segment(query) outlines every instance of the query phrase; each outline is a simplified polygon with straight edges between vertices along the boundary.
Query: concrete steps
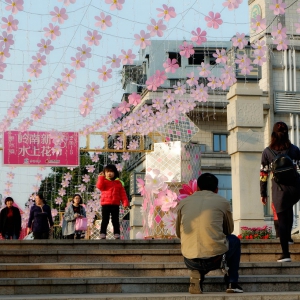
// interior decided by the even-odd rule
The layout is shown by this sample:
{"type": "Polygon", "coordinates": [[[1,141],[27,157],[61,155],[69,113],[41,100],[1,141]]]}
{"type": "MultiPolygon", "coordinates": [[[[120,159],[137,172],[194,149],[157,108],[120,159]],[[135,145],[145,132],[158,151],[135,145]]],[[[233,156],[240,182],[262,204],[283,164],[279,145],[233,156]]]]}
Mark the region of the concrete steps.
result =
{"type": "MultiPolygon", "coordinates": [[[[135,240],[125,241],[101,240],[97,241],[73,240],[42,240],[38,241],[2,241],[0,249],[0,295],[13,295],[51,294],[56,295],[71,294],[90,295],[107,293],[111,295],[106,299],[122,299],[114,297],[115,293],[123,293],[125,299],[147,299],[134,297],[129,298],[125,296],[134,293],[157,293],[157,299],[166,299],[160,294],[171,293],[187,293],[189,284],[188,271],[183,262],[183,257],[181,256],[179,240],[135,240]]],[[[281,253],[279,240],[253,241],[243,241],[240,274],[240,283],[245,292],[254,292],[261,293],[258,297],[246,299],[286,299],[262,294],[275,291],[282,292],[300,291],[300,239],[291,248],[293,263],[277,263],[276,259],[281,253]]],[[[204,286],[204,291],[212,293],[225,291],[223,276],[219,270],[208,273],[204,286]]],[[[300,300],[300,292],[291,294],[292,298],[285,298],[300,300]]],[[[218,297],[213,299],[232,299],[227,295],[223,293],[222,298],[218,297]]],[[[190,299],[186,297],[179,294],[178,299],[190,299]]]]}
{"type": "MultiPolygon", "coordinates": [[[[81,277],[85,278],[98,277],[156,277],[190,276],[188,270],[183,262],[169,263],[84,263],[20,263],[16,264],[12,263],[8,264],[9,263],[0,264],[0,278],[76,278],[81,277]]],[[[240,275],[300,275],[300,262],[282,263],[267,262],[265,263],[240,263],[240,275]]],[[[209,276],[222,276],[221,270],[215,270],[206,275],[209,276]]]]}
{"type": "Polygon", "coordinates": [[[110,293],[92,294],[68,294],[38,295],[4,296],[0,296],[0,299],[5,300],[31,300],[35,299],[44,300],[73,300],[77,299],[84,300],[94,299],[111,300],[200,300],[268,300],[300,300],[300,292],[291,292],[287,293],[283,292],[275,292],[277,293],[267,292],[248,293],[240,294],[228,294],[224,293],[217,292],[219,293],[206,293],[198,295],[192,295],[188,293],[161,293],[157,294],[149,293],[130,293],[126,294],[122,293],[117,293],[113,294],[113,297],[110,293]]]}

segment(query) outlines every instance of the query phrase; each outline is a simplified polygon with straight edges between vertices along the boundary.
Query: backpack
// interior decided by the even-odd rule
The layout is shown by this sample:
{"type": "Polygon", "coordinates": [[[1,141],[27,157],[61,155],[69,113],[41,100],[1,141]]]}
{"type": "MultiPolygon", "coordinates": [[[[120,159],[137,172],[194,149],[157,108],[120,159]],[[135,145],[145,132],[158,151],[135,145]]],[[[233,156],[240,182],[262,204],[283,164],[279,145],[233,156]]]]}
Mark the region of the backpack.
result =
{"type": "Polygon", "coordinates": [[[291,186],[296,185],[299,175],[292,160],[288,155],[289,150],[288,149],[286,153],[277,155],[273,150],[268,147],[267,149],[272,153],[274,157],[273,161],[271,165],[271,173],[272,171],[274,181],[278,184],[282,191],[281,185],[287,185],[291,186]]]}

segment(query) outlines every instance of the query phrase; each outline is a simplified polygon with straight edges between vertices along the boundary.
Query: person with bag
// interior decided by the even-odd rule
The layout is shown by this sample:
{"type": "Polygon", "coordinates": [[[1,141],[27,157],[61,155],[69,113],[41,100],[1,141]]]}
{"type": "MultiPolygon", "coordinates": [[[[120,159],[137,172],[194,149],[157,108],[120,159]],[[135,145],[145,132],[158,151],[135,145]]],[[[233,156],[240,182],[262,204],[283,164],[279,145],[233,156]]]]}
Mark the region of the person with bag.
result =
{"type": "Polygon", "coordinates": [[[35,239],[49,239],[49,235],[51,229],[51,232],[54,224],[51,212],[51,208],[47,205],[45,200],[44,199],[43,194],[40,193],[35,196],[35,204],[31,207],[28,224],[27,227],[27,236],[32,230],[34,238],[35,239]]]}
{"type": "Polygon", "coordinates": [[[261,160],[260,179],[260,185],[261,201],[265,206],[267,203],[267,185],[269,173],[272,173],[272,178],[271,182],[272,188],[272,199],[278,219],[279,235],[282,251],[282,255],[276,262],[291,262],[289,248],[289,244],[294,243],[291,237],[291,233],[293,222],[293,205],[299,201],[300,197],[300,177],[297,171],[297,167],[299,170],[300,158],[300,152],[299,148],[290,142],[288,132],[288,126],[283,122],[278,122],[274,124],[270,145],[263,151],[261,160]]]}
{"type": "Polygon", "coordinates": [[[124,207],[129,207],[129,202],[123,184],[119,178],[119,173],[115,165],[107,165],[101,173],[99,174],[98,179],[96,186],[101,192],[102,219],[100,231],[100,239],[106,239],[107,228],[109,221],[110,215],[111,215],[114,232],[114,239],[120,239],[119,209],[120,203],[121,201],[124,207]]]}
{"type": "Polygon", "coordinates": [[[190,272],[190,282],[189,293],[194,294],[200,294],[204,291],[202,285],[205,275],[210,271],[218,269],[222,269],[225,274],[224,279],[227,286],[226,293],[243,293],[243,289],[238,285],[239,273],[238,274],[241,252],[240,240],[236,236],[232,234],[234,227],[230,204],[228,200],[217,194],[218,192],[218,181],[217,177],[209,173],[204,173],[197,179],[198,191],[184,199],[180,201],[177,207],[176,234],[181,240],[181,250],[186,265],[190,272]]]}
{"type": "Polygon", "coordinates": [[[12,197],[8,197],[5,199],[5,203],[6,207],[1,210],[0,217],[0,232],[3,238],[6,239],[19,239],[21,228],[21,216],[20,211],[17,207],[13,206],[14,201],[12,197]]]}
{"type": "Polygon", "coordinates": [[[62,234],[68,239],[80,239],[81,237],[82,231],[87,230],[86,224],[86,213],[85,209],[82,205],[83,201],[81,195],[75,193],[71,202],[65,210],[62,227],[62,234]]]}

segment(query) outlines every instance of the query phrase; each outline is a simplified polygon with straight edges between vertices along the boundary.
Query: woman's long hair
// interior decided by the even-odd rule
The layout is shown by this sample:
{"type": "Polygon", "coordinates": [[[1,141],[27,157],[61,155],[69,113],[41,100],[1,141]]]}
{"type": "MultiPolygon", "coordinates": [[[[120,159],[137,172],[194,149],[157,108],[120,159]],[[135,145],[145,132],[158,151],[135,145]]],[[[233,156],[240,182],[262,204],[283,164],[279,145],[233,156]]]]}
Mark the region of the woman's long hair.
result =
{"type": "Polygon", "coordinates": [[[283,122],[278,122],[274,124],[273,131],[271,135],[271,141],[269,147],[274,150],[279,151],[286,150],[290,147],[291,143],[289,139],[288,130],[288,126],[283,122]]]}

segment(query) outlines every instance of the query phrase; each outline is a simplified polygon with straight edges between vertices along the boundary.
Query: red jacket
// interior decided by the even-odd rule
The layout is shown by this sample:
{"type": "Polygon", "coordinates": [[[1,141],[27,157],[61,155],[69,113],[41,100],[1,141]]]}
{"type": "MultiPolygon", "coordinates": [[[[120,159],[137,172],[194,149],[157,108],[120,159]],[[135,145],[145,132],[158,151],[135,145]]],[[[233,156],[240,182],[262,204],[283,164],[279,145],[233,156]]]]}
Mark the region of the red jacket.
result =
{"type": "Polygon", "coordinates": [[[127,197],[126,192],[122,184],[119,179],[113,180],[109,180],[104,176],[100,175],[97,182],[96,186],[101,192],[101,205],[120,205],[120,201],[121,201],[124,207],[129,206],[129,202],[127,197]]]}

